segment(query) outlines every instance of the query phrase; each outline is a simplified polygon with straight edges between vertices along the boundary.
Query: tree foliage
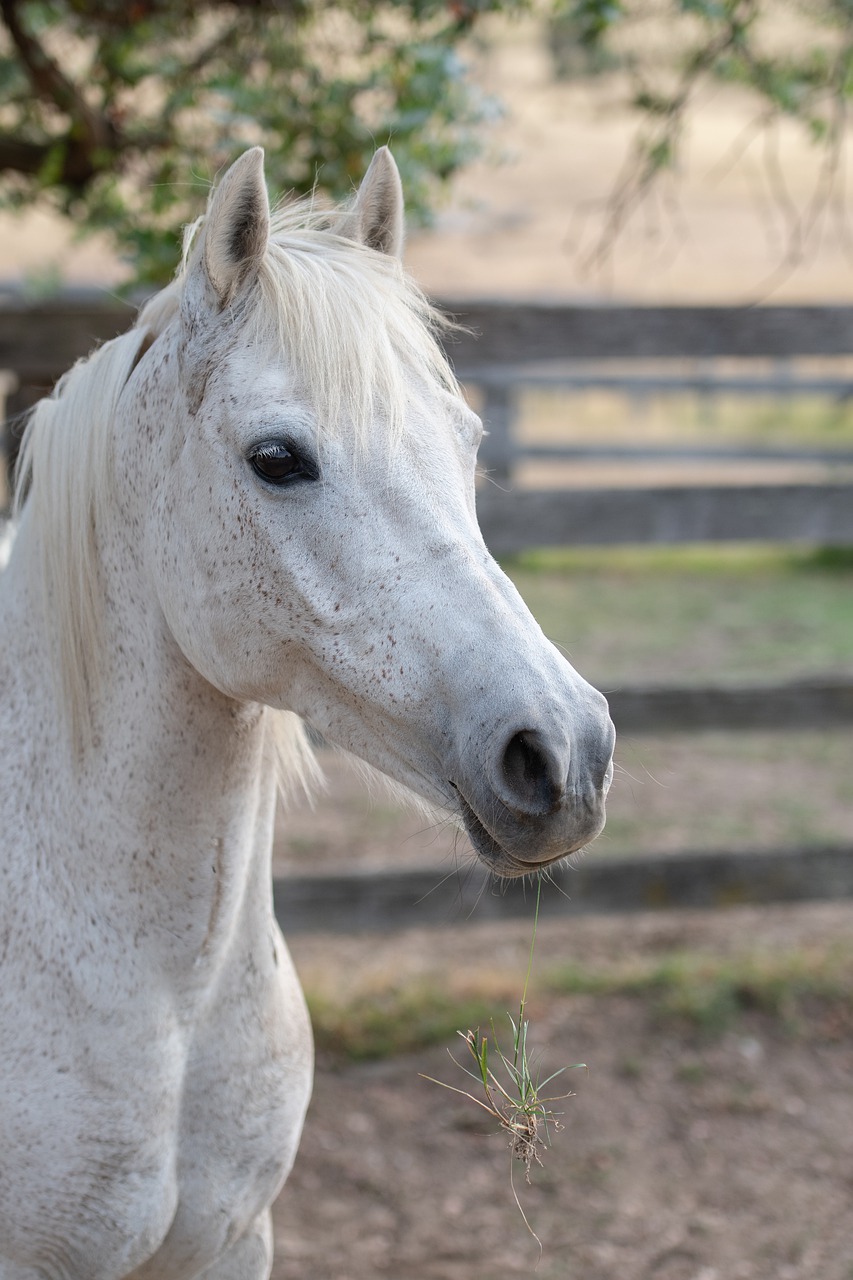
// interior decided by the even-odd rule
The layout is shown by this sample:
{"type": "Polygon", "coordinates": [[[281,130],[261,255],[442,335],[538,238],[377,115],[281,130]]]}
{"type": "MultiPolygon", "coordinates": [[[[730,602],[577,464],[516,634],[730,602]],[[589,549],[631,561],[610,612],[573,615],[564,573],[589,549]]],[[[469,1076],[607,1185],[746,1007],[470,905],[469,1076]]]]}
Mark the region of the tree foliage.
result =
{"type": "MultiPolygon", "coordinates": [[[[336,198],[349,194],[377,144],[390,140],[403,173],[410,210],[426,214],[440,184],[475,154],[482,122],[491,110],[466,78],[458,47],[485,11],[523,9],[526,0],[389,0],[377,5],[358,0],[0,0],[0,203],[13,207],[50,203],[84,230],[107,230],[143,282],[159,282],[172,271],[178,228],[200,212],[213,177],[247,145],[263,142],[272,187],[303,194],[316,187],[336,198]]],[[[703,84],[716,80],[749,89],[757,102],[756,129],[786,117],[796,119],[823,150],[821,174],[808,210],[789,210],[791,254],[795,255],[837,197],[853,82],[853,0],[541,0],[537,8],[561,28],[563,47],[576,47],[586,68],[627,69],[639,123],[635,144],[613,189],[596,252],[605,257],[659,176],[678,167],[686,125],[703,84]],[[664,49],[649,57],[648,27],[664,32],[664,49]],[[794,37],[774,45],[773,32],[788,21],[794,37]]],[[[784,181],[775,174],[779,203],[785,203],[784,181]]],[[[578,74],[577,58],[564,63],[578,74]]]]}
{"type": "Polygon", "coordinates": [[[317,187],[337,198],[349,194],[378,144],[391,140],[403,174],[409,205],[416,214],[428,210],[434,183],[448,177],[473,154],[477,128],[489,108],[466,80],[456,49],[481,12],[513,3],[400,0],[379,5],[347,0],[0,0],[0,198],[7,208],[49,203],[86,230],[105,229],[134,266],[139,282],[159,282],[174,266],[177,229],[200,212],[213,177],[245,147],[260,141],[267,149],[267,172],[274,189],[304,194],[317,187]]]}

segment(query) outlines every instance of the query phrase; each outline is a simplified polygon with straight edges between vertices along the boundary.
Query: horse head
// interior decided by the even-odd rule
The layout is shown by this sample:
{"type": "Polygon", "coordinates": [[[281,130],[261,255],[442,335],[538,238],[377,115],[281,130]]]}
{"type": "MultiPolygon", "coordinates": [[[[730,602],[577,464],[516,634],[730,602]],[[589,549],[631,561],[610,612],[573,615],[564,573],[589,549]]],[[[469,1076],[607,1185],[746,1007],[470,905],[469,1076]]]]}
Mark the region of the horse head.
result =
{"type": "Polygon", "coordinates": [[[293,207],[270,214],[261,149],[244,153],[222,180],[189,247],[180,279],[139,318],[152,332],[124,391],[121,451],[134,527],[167,627],[185,661],[228,698],[294,711],[321,734],[461,820],[478,854],[500,875],[515,876],[544,866],[586,845],[601,830],[612,771],[613,730],[605,701],[548,641],[484,544],[475,514],[475,459],[483,428],[462,397],[435,331],[441,322],[400,266],[404,206],[397,169],[387,148],[378,152],[351,206],[328,214],[293,207]]]}

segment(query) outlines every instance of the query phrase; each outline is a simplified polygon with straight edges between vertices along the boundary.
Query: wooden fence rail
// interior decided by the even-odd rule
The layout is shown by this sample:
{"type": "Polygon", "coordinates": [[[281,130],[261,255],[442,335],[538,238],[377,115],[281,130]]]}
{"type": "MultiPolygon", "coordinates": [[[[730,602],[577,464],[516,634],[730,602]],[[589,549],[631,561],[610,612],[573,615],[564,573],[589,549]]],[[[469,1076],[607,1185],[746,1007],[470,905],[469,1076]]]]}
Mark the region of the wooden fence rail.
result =
{"type": "MultiPolygon", "coordinates": [[[[447,345],[452,361],[462,376],[492,382],[513,380],[510,371],[532,362],[608,360],[754,358],[843,357],[853,356],[853,306],[778,306],[742,307],[583,305],[443,301],[440,305],[464,327],[449,335],[447,345]]],[[[127,329],[135,314],[133,305],[97,290],[70,290],[55,299],[38,301],[10,291],[0,292],[0,368],[14,370],[23,381],[49,387],[58,374],[99,343],[127,329]]],[[[843,379],[839,394],[847,392],[850,379],[843,379]]],[[[715,392],[714,378],[704,389],[715,392]]]]}
{"type": "MultiPolygon", "coordinates": [[[[671,909],[712,909],[737,906],[853,899],[853,846],[783,850],[770,853],[721,851],[614,858],[588,856],[576,865],[554,872],[552,882],[543,880],[541,919],[597,913],[615,913],[671,909]]],[[[346,932],[375,931],[532,917],[531,885],[523,880],[495,883],[479,864],[461,875],[447,876],[442,869],[429,868],[399,872],[368,871],[312,876],[291,875],[274,880],[275,913],[285,932],[346,932]]]]}
{"type": "MultiPolygon", "coordinates": [[[[666,357],[793,357],[853,355],[853,307],[611,307],[449,302],[444,307],[465,326],[449,338],[449,351],[462,377],[483,386],[489,436],[485,458],[496,476],[507,476],[518,450],[512,439],[511,387],[520,380],[557,382],[582,378],[585,385],[610,385],[615,375],[606,372],[607,362],[666,357]],[[542,370],[541,361],[571,359],[573,372],[542,370]],[[595,373],[580,374],[576,362],[585,359],[599,362],[595,373]]],[[[508,494],[488,485],[480,495],[481,520],[492,549],[498,554],[535,545],[747,540],[849,544],[853,541],[853,484],[832,484],[603,488],[589,492],[528,490],[508,494]]],[[[11,370],[19,387],[8,399],[10,413],[26,407],[51,387],[59,373],[99,342],[125,329],[134,314],[130,305],[84,290],[47,303],[0,295],[0,370],[11,370]]],[[[585,446],[584,455],[652,460],[692,454],[690,450],[618,450],[585,446]]],[[[810,394],[821,387],[830,395],[849,395],[853,382],[847,378],[806,380],[799,389],[810,394]]],[[[841,452],[786,449],[777,458],[844,462],[841,452]]],[[[578,455],[569,446],[538,446],[530,456],[578,455]]],[[[695,375],[667,378],[668,389],[693,387],[695,375]]],[[[702,391],[729,387],[730,380],[703,377],[702,391]]],[[[781,376],[776,384],[787,396],[801,384],[781,376]]],[[[720,451],[708,448],[702,456],[720,458],[720,451]]],[[[763,390],[774,385],[764,377],[763,390]]]]}
{"type": "Polygon", "coordinates": [[[467,376],[476,376],[476,370],[550,360],[635,360],[669,358],[777,358],[849,356],[853,353],[853,306],[655,306],[535,304],[487,301],[443,304],[465,329],[455,336],[449,348],[456,367],[467,376]]]}
{"type": "Polygon", "coordinates": [[[627,488],[528,490],[487,486],[478,495],[478,512],[485,540],[496,556],[538,546],[753,541],[824,545],[853,545],[853,484],[767,485],[705,485],[627,488]]]}
{"type": "Polygon", "coordinates": [[[725,685],[675,687],[671,686],[630,687],[606,690],[612,716],[618,732],[638,734],[706,731],[773,730],[791,731],[853,727],[853,678],[798,680],[776,685],[739,686],[725,685]]]}
{"type": "MultiPolygon", "coordinates": [[[[779,359],[853,355],[853,306],[671,306],[573,305],[490,301],[481,302],[444,300],[440,305],[464,327],[449,336],[448,348],[455,365],[464,375],[532,361],[734,357],[779,359]]],[[[0,294],[0,368],[12,368],[25,379],[36,378],[48,382],[93,345],[125,330],[135,314],[133,306],[99,290],[68,290],[55,299],[36,301],[9,290],[0,294]]]]}

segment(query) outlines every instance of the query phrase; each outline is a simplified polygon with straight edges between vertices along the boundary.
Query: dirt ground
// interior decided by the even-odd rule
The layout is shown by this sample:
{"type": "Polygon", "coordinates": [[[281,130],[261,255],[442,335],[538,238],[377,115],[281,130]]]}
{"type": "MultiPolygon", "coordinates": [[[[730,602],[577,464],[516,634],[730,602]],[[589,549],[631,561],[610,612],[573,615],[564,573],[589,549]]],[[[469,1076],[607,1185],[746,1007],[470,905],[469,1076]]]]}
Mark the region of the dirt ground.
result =
{"type": "MultiPolygon", "coordinates": [[[[581,1061],[589,1068],[568,1073],[575,1096],[558,1105],[564,1125],[527,1188],[519,1165],[514,1180],[526,1215],[543,1242],[542,1258],[514,1203],[508,1147],[473,1104],[421,1079],[421,1073],[466,1086],[448,1056],[461,1042],[375,1062],[342,1065],[320,1054],[312,1105],[297,1165],[276,1207],[276,1280],[321,1276],[326,1280],[492,1280],[524,1274],[555,1280],[853,1280],[853,1020],[817,1008],[795,1023],[750,1010],[715,1035],[662,1014],[652,994],[641,997],[536,995],[529,1006],[532,1039],[546,1072],[581,1061]]],[[[298,936],[291,945],[304,985],[313,995],[339,1002],[402,988],[485,993],[500,1030],[524,980],[531,923],[500,924],[472,924],[378,936],[298,936]]],[[[534,975],[574,961],[595,972],[661,960],[686,951],[701,958],[777,957],[851,947],[853,903],[708,913],[677,912],[548,922],[539,929],[534,975]]],[[[470,857],[447,829],[435,829],[380,795],[369,801],[354,771],[342,758],[325,756],[330,792],[313,814],[303,805],[278,833],[276,870],[324,871],[340,866],[432,864],[439,878],[470,857]]],[[[676,776],[671,824],[687,798],[676,776]]]]}
{"type": "MultiPolygon", "coordinates": [[[[296,1167],[276,1207],[276,1280],[320,1275],[326,1280],[491,1280],[523,1274],[558,1280],[851,1280],[853,1266],[853,1024],[819,1013],[794,1029],[759,1013],[745,1013],[722,1035],[710,1036],[661,1016],[647,999],[577,996],[540,999],[531,1004],[531,1025],[546,1070],[583,1060],[589,1069],[569,1073],[575,1096],[559,1104],[564,1123],[528,1189],[517,1172],[514,1182],[531,1225],[543,1241],[542,1258],[514,1203],[508,1149],[471,1104],[421,1079],[420,1072],[460,1084],[444,1046],[391,1060],[340,1067],[320,1060],[312,1106],[296,1167]]],[[[630,956],[662,956],[685,947],[716,956],[850,941],[853,904],[720,913],[675,913],[553,923],[539,932],[537,964],[573,957],[594,965],[630,956]]],[[[435,932],[414,931],[396,938],[297,938],[294,955],[309,987],[335,984],[335,972],[366,986],[392,971],[396,978],[445,975],[450,986],[467,972],[523,973],[529,927],[470,926],[435,932]]]]}

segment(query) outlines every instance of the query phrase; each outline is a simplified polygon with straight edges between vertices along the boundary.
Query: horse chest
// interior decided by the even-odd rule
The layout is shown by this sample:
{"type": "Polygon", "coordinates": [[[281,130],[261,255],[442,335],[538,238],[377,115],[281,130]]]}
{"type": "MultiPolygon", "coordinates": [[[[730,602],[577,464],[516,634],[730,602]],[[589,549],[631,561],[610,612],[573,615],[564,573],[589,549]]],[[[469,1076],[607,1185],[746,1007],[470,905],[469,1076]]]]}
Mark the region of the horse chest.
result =
{"type": "Polygon", "coordinates": [[[311,1085],[310,1033],[301,1017],[284,1019],[272,1031],[265,1019],[230,1016],[226,1015],[199,1036],[187,1060],[175,1157],[177,1202],[169,1232],[147,1264],[134,1273],[134,1280],[184,1280],[224,1254],[273,1200],[288,1173],[295,1155],[311,1085]]]}
{"type": "MultiPolygon", "coordinates": [[[[133,1018],[116,1018],[108,1028],[75,1010],[74,1025],[53,1038],[53,1056],[24,1071],[21,1064],[34,1061],[22,1043],[20,1056],[0,1054],[8,1090],[0,1108],[4,1150],[0,1151],[0,1277],[3,1272],[4,1244],[38,1268],[50,1258],[46,1273],[60,1280],[190,1280],[221,1257],[271,1203],[293,1162],[310,1090],[312,1063],[310,1029],[298,983],[285,948],[278,942],[276,964],[263,968],[260,953],[223,968],[221,982],[191,1009],[163,999],[146,1004],[137,990],[133,995],[133,1018]]],[[[57,1027],[60,1008],[39,999],[37,982],[30,989],[33,1020],[57,1027]]]]}
{"type": "Polygon", "coordinates": [[[179,1159],[188,1179],[207,1183],[209,1171],[219,1167],[228,1203],[240,1196],[240,1186],[271,1177],[278,1187],[293,1159],[311,1086],[313,1058],[310,1027],[296,976],[289,969],[286,979],[258,984],[252,992],[233,983],[218,1005],[215,1018],[200,1028],[188,1058],[183,1087],[179,1159]]]}

